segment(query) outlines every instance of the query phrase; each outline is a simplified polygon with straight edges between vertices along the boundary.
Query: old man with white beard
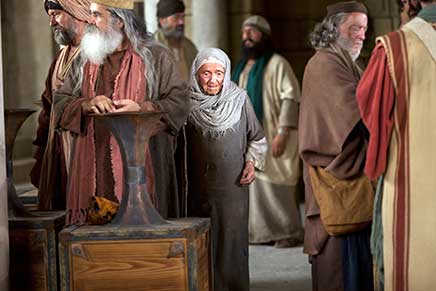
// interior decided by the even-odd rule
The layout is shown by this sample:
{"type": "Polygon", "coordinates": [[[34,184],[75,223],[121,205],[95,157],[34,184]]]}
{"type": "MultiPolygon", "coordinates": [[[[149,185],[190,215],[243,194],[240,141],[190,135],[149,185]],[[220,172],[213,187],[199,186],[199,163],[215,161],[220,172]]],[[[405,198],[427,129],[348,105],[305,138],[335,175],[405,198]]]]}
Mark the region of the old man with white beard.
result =
{"type": "Polygon", "coordinates": [[[67,193],[67,224],[80,224],[86,222],[85,210],[91,196],[100,196],[115,201],[121,201],[123,182],[121,158],[118,146],[113,136],[99,121],[89,116],[90,113],[99,114],[110,112],[137,111],[152,111],[156,110],[168,112],[161,121],[156,135],[151,140],[146,155],[147,189],[154,199],[156,207],[163,217],[179,217],[178,194],[173,154],[175,137],[188,116],[189,104],[187,87],[178,75],[171,52],[156,43],[149,38],[144,22],[133,13],[133,0],[118,1],[112,0],[92,0],[90,9],[94,17],[94,23],[88,26],[81,43],[82,54],[86,61],[80,74],[70,74],[61,90],[56,96],[56,101],[62,109],[62,114],[57,123],[58,129],[68,131],[75,137],[67,193]]]}

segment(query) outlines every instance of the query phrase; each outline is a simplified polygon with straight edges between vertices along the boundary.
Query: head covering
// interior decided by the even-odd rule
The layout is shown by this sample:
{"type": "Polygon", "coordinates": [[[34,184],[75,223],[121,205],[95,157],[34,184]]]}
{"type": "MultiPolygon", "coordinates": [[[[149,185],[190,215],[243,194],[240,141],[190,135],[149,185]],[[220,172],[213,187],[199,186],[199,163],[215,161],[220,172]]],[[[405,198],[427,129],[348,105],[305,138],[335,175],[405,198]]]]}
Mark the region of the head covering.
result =
{"type": "Polygon", "coordinates": [[[233,126],[239,122],[243,106],[248,97],[245,91],[232,82],[230,78],[231,65],[228,56],[222,50],[215,48],[207,48],[198,53],[192,65],[191,76],[191,93],[192,111],[189,117],[189,121],[204,134],[216,138],[223,136],[228,132],[234,132],[235,128],[233,126]],[[218,64],[224,63],[225,74],[222,89],[219,94],[213,96],[204,94],[201,86],[197,78],[197,72],[204,63],[205,60],[212,61],[215,59],[218,64]]]}
{"type": "Polygon", "coordinates": [[[255,15],[250,17],[243,22],[242,27],[249,26],[254,26],[260,30],[260,31],[269,35],[271,34],[271,29],[270,25],[264,17],[257,15],[255,15]]]}
{"type": "Polygon", "coordinates": [[[91,0],[91,2],[104,5],[113,8],[127,9],[132,10],[134,7],[134,1],[132,0],[91,0]]]}
{"type": "Polygon", "coordinates": [[[157,5],[157,17],[160,18],[164,18],[173,15],[177,13],[181,13],[185,11],[185,6],[183,2],[184,1],[176,0],[160,0],[157,5]]]}
{"type": "Polygon", "coordinates": [[[212,56],[209,57],[204,59],[198,66],[198,68],[200,68],[205,64],[218,64],[222,66],[224,68],[226,68],[226,64],[224,63],[220,60],[212,56]]]}
{"type": "Polygon", "coordinates": [[[429,4],[428,6],[424,8],[419,12],[417,16],[428,22],[435,23],[436,23],[436,4],[429,4]]]}
{"type": "Polygon", "coordinates": [[[333,4],[327,6],[327,17],[340,13],[349,13],[358,12],[363,13],[367,15],[368,11],[365,5],[359,2],[355,1],[349,1],[345,2],[341,2],[333,4]]]}
{"type": "Polygon", "coordinates": [[[89,8],[90,6],[90,0],[44,0],[44,7],[47,13],[49,9],[65,10],[65,11],[80,21],[85,22],[91,23],[93,20],[93,18],[89,8]]]}

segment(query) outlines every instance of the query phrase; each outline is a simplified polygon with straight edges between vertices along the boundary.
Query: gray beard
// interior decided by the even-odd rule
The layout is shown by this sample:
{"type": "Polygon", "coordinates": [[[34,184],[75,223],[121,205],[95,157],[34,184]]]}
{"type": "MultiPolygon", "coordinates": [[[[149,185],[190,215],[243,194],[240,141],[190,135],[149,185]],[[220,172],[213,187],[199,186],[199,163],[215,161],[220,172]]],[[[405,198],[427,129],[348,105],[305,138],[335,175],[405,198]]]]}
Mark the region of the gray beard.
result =
{"type": "Polygon", "coordinates": [[[73,30],[64,28],[58,25],[52,28],[54,38],[57,44],[62,45],[69,45],[73,44],[75,37],[75,33],[73,30]]]}
{"type": "Polygon", "coordinates": [[[179,28],[179,27],[174,28],[176,29],[169,29],[162,27],[162,31],[167,38],[172,38],[177,39],[179,40],[183,38],[184,34],[184,27],[179,28]]]}
{"type": "Polygon", "coordinates": [[[89,25],[86,27],[86,31],[82,39],[81,44],[81,53],[84,58],[94,64],[102,64],[108,55],[112,54],[122,43],[124,37],[121,31],[115,29],[111,26],[109,26],[108,31],[104,32],[99,31],[95,25],[89,25]]]}
{"type": "Polygon", "coordinates": [[[353,44],[347,39],[343,38],[339,36],[336,41],[337,45],[341,47],[343,49],[347,51],[350,55],[353,61],[356,61],[360,54],[361,50],[360,48],[357,52],[354,52],[352,49],[353,44]]]}

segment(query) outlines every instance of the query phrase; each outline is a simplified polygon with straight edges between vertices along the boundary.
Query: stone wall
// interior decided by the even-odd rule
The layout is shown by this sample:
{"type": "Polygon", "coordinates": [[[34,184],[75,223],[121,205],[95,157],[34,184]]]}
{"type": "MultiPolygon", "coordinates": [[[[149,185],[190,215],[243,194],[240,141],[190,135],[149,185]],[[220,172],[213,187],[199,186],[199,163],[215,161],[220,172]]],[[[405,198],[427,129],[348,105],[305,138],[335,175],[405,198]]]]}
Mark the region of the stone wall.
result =
{"type": "MultiPolygon", "coordinates": [[[[5,167],[6,163],[5,135],[4,120],[3,91],[4,93],[3,78],[3,71],[1,66],[0,69],[0,290],[8,290],[9,255],[8,223],[7,204],[7,194],[6,171],[5,167]]],[[[0,63],[3,64],[2,59],[2,43],[0,38],[0,63]]],[[[2,24],[0,24],[0,36],[1,32],[2,24]]],[[[3,19],[0,15],[1,21],[3,19]]],[[[2,10],[0,6],[0,11],[2,10]]]]}
{"type": "MultiPolygon", "coordinates": [[[[1,1],[2,15],[3,66],[4,76],[4,107],[9,108],[22,107],[38,109],[38,106],[34,104],[39,100],[43,89],[46,75],[54,53],[51,32],[48,18],[43,7],[42,1],[28,0],[18,1],[1,1]]],[[[31,143],[35,134],[37,114],[34,114],[23,126],[17,137],[14,151],[15,181],[21,184],[28,181],[28,171],[33,162],[31,158],[32,152],[31,143]]]]}

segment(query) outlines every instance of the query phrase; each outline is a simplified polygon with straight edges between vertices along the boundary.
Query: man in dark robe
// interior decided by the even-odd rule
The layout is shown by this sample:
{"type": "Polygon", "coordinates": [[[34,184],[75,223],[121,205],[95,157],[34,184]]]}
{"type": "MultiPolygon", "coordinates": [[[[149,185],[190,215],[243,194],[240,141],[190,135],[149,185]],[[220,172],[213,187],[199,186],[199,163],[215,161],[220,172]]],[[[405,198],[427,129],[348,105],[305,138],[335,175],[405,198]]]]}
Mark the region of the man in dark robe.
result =
{"type": "Polygon", "coordinates": [[[64,88],[56,96],[56,102],[63,108],[61,117],[57,122],[58,127],[69,132],[74,136],[71,167],[67,192],[67,223],[84,223],[89,199],[93,195],[121,201],[123,186],[123,172],[119,148],[112,135],[101,123],[89,116],[90,113],[99,114],[109,112],[138,111],[152,111],[157,110],[167,112],[158,127],[156,136],[152,138],[146,153],[146,161],[147,189],[154,198],[155,206],[163,217],[175,217],[179,216],[178,209],[177,182],[175,173],[174,152],[175,135],[186,119],[189,111],[189,104],[187,87],[178,74],[172,55],[168,50],[149,39],[144,22],[133,13],[133,1],[91,0],[90,10],[94,16],[94,25],[89,25],[81,43],[83,57],[89,61],[84,65],[82,82],[79,94],[73,94],[74,88],[70,79],[66,79],[64,88]]]}
{"type": "MultiPolygon", "coordinates": [[[[159,29],[155,32],[153,36],[155,40],[169,48],[173,54],[181,77],[187,82],[189,82],[192,63],[198,52],[196,47],[189,38],[185,37],[185,5],[182,0],[160,0],[157,5],[157,16],[159,29]]],[[[184,127],[179,133],[177,139],[177,145],[175,155],[179,191],[181,197],[186,197],[187,186],[186,173],[186,144],[184,127]]],[[[181,215],[186,217],[186,198],[180,204],[181,215]]]]}
{"type": "Polygon", "coordinates": [[[53,31],[56,43],[63,46],[57,54],[50,67],[49,71],[45,84],[45,89],[41,97],[42,107],[38,120],[38,125],[36,137],[33,143],[36,147],[34,155],[36,162],[31,171],[30,176],[32,184],[38,188],[38,208],[41,210],[60,210],[65,209],[66,204],[65,197],[66,196],[68,149],[68,135],[54,130],[53,122],[55,113],[52,109],[53,103],[53,94],[60,89],[64,82],[66,76],[75,63],[80,63],[80,42],[84,33],[86,24],[92,22],[92,16],[89,10],[90,1],[86,0],[79,1],[65,0],[44,0],[44,7],[50,18],[50,25],[53,31]]]}
{"type": "MultiPolygon", "coordinates": [[[[316,53],[309,61],[306,67],[303,80],[300,112],[299,151],[304,163],[304,176],[306,195],[306,212],[304,252],[308,254],[312,267],[312,276],[313,290],[373,290],[371,257],[369,244],[370,232],[369,225],[363,230],[339,236],[329,235],[321,220],[319,202],[315,197],[319,193],[312,182],[309,168],[320,169],[333,179],[343,184],[357,177],[362,177],[367,145],[366,137],[367,132],[361,121],[355,94],[356,88],[362,72],[355,62],[360,53],[367,28],[367,9],[363,4],[353,1],[338,3],[327,7],[328,14],[321,24],[317,25],[310,37],[316,53]]],[[[345,191],[355,191],[351,185],[345,191]]]]}
{"type": "Polygon", "coordinates": [[[248,244],[248,186],[255,178],[255,167],[262,170],[267,147],[265,138],[246,92],[230,80],[230,60],[224,52],[215,48],[209,48],[200,52],[194,61],[191,74],[192,108],[186,129],[188,151],[188,216],[211,217],[211,230],[214,290],[227,291],[249,291],[248,244]]]}

